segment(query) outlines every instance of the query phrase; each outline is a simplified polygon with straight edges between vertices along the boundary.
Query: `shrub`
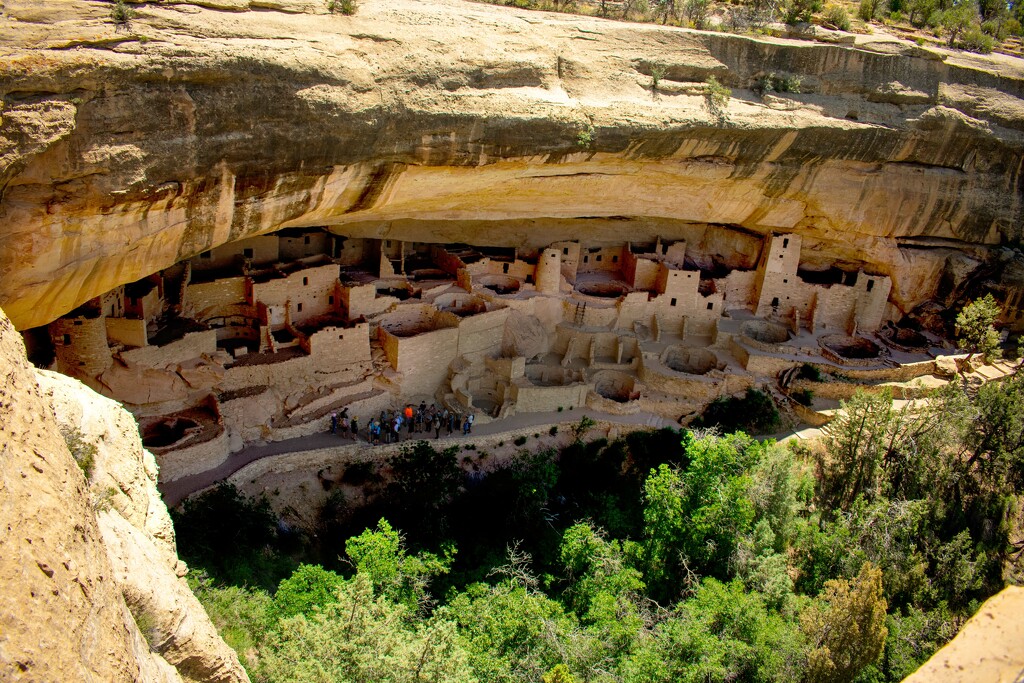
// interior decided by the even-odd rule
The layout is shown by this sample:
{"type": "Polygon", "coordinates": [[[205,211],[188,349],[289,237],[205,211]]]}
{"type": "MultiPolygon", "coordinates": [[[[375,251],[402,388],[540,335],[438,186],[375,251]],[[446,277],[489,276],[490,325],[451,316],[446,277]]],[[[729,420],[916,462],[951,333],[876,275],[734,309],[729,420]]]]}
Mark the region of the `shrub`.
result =
{"type": "Polygon", "coordinates": [[[790,0],[786,7],[785,16],[785,23],[790,24],[795,24],[805,22],[809,22],[815,12],[820,12],[822,8],[822,4],[821,0],[790,0]]]}
{"type": "Polygon", "coordinates": [[[808,407],[812,405],[814,396],[813,391],[806,389],[802,389],[792,392],[790,395],[796,402],[808,407]]]}
{"type": "Polygon", "coordinates": [[[822,377],[820,372],[817,367],[808,363],[804,363],[801,367],[797,378],[805,379],[817,382],[821,381],[822,377]]]}
{"type": "Polygon", "coordinates": [[[117,27],[129,28],[132,20],[136,15],[135,11],[128,7],[123,0],[116,0],[110,12],[110,17],[117,27]]]}
{"type": "Polygon", "coordinates": [[[77,427],[69,426],[61,426],[60,432],[69,450],[85,476],[87,481],[91,480],[91,476],[95,467],[96,445],[86,441],[84,435],[77,427]]]}
{"type": "Polygon", "coordinates": [[[524,435],[516,437],[513,441],[514,445],[519,446],[523,446],[527,441],[527,437],[524,435]]]}
{"type": "Polygon", "coordinates": [[[831,4],[826,7],[823,18],[825,22],[837,29],[845,31],[849,31],[851,25],[849,16],[845,8],[839,5],[831,4]]]}
{"type": "Polygon", "coordinates": [[[714,76],[710,76],[705,83],[705,104],[709,112],[717,119],[721,122],[725,120],[728,103],[731,98],[731,90],[727,87],[718,82],[714,76]]]}
{"type": "Polygon", "coordinates": [[[557,435],[558,431],[558,426],[556,425],[552,425],[549,430],[549,435],[553,436],[557,435]]]}
{"type": "Polygon", "coordinates": [[[967,30],[956,44],[956,46],[968,51],[987,54],[992,52],[995,45],[995,41],[993,37],[985,33],[977,27],[973,27],[967,30]]]}
{"type": "Polygon", "coordinates": [[[780,415],[770,395],[763,391],[750,388],[742,398],[732,397],[721,397],[709,404],[701,417],[694,421],[693,426],[697,428],[708,427],[717,427],[723,432],[728,433],[740,430],[753,434],[764,434],[776,431],[781,425],[780,415]]]}
{"type": "Polygon", "coordinates": [[[357,9],[357,4],[356,0],[329,0],[328,5],[328,10],[333,13],[339,13],[348,16],[354,15],[357,9]]]}
{"type": "Polygon", "coordinates": [[[656,64],[651,67],[652,88],[652,92],[657,92],[662,78],[663,78],[666,72],[666,68],[662,65],[656,64]]]}

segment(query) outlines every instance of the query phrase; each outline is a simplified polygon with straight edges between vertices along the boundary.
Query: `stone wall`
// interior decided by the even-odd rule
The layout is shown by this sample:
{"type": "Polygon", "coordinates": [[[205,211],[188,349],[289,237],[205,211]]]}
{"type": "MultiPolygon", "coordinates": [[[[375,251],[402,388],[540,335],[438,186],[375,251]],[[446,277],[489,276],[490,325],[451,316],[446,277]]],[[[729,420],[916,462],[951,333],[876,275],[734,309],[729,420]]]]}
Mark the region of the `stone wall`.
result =
{"type": "Polygon", "coordinates": [[[265,282],[253,282],[252,287],[252,296],[254,301],[266,305],[272,312],[268,321],[272,328],[284,325],[286,317],[294,324],[299,324],[311,318],[325,315],[339,309],[338,287],[339,267],[333,264],[301,269],[284,277],[278,277],[265,282]],[[284,311],[288,309],[287,316],[284,311]]]}
{"type": "Polygon", "coordinates": [[[578,407],[586,405],[586,399],[589,388],[586,383],[579,383],[562,386],[535,386],[525,379],[519,379],[511,385],[511,397],[515,404],[517,413],[548,412],[556,411],[560,408],[567,409],[571,407],[578,407]]]}
{"type": "Polygon", "coordinates": [[[131,347],[142,347],[148,344],[147,326],[145,320],[116,317],[106,317],[105,322],[107,341],[112,344],[120,344],[131,347]]]}
{"type": "Polygon", "coordinates": [[[264,265],[273,263],[279,260],[279,241],[277,235],[266,235],[253,237],[220,245],[198,255],[191,260],[192,266],[195,271],[221,269],[240,266],[245,259],[251,260],[254,265],[264,265]]]}
{"type": "Polygon", "coordinates": [[[108,345],[105,319],[101,316],[90,317],[59,318],[49,325],[49,333],[54,346],[57,370],[65,374],[78,377],[96,377],[112,366],[112,358],[108,345]]]}
{"type": "Polygon", "coordinates": [[[470,316],[460,319],[458,327],[458,354],[471,361],[478,361],[487,356],[495,356],[500,353],[506,320],[509,314],[509,308],[503,308],[470,316]]]}
{"type": "Polygon", "coordinates": [[[211,355],[217,352],[217,330],[206,330],[187,334],[181,339],[162,346],[148,346],[122,351],[119,356],[127,363],[150,368],[161,368],[174,366],[206,354],[211,355]]]}
{"type": "Polygon", "coordinates": [[[186,289],[184,304],[185,311],[190,315],[201,321],[224,314],[226,308],[245,304],[248,298],[247,278],[240,276],[222,278],[209,282],[194,282],[189,284],[186,289]]]}
{"type": "Polygon", "coordinates": [[[310,335],[308,343],[312,366],[317,370],[323,372],[333,372],[364,365],[368,368],[371,358],[369,334],[369,324],[364,322],[348,328],[334,327],[327,327],[310,335]]]}
{"type": "Polygon", "coordinates": [[[202,443],[156,455],[157,462],[160,468],[160,481],[171,481],[210,470],[218,466],[227,460],[231,452],[227,430],[219,426],[217,435],[213,438],[202,443]]]}

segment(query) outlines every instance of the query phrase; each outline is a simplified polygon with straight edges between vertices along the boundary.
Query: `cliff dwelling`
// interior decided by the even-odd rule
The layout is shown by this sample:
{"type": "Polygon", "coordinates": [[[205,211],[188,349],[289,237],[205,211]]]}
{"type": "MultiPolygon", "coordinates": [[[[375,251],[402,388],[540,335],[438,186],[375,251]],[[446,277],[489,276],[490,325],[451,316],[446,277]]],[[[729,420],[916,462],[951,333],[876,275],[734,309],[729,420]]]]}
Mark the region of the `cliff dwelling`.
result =
{"type": "Polygon", "coordinates": [[[124,403],[140,420],[144,443],[157,455],[164,482],[210,470],[248,443],[284,440],[327,431],[333,413],[343,412],[361,418],[420,401],[474,417],[481,424],[521,414],[565,411],[585,407],[614,415],[646,413],[684,426],[714,399],[735,394],[803,364],[815,364],[826,370],[906,377],[918,363],[924,375],[948,340],[913,325],[891,301],[892,278],[861,267],[808,267],[799,233],[728,236],[742,245],[727,256],[697,251],[682,240],[606,243],[560,241],[534,248],[472,246],[344,236],[326,228],[288,229],[219,246],[136,282],[110,290],[48,325],[26,333],[34,357],[124,403]]]}

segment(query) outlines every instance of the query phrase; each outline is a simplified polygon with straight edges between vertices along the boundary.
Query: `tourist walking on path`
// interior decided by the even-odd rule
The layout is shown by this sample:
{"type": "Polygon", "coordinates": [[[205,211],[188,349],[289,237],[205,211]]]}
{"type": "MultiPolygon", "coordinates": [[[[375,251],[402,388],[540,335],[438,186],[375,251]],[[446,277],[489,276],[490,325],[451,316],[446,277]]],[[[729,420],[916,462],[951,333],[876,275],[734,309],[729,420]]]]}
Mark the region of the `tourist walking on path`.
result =
{"type": "Polygon", "coordinates": [[[337,412],[331,412],[331,418],[330,422],[331,426],[330,430],[332,434],[336,434],[338,426],[338,416],[337,412]]]}
{"type": "Polygon", "coordinates": [[[396,415],[389,427],[392,431],[394,440],[395,443],[399,443],[400,439],[401,417],[396,415]]]}
{"type": "Polygon", "coordinates": [[[343,415],[340,420],[341,433],[341,437],[345,439],[349,438],[350,421],[347,415],[343,415]]]}
{"type": "Polygon", "coordinates": [[[358,441],[358,430],[359,432],[358,418],[354,416],[351,420],[350,426],[352,434],[353,441],[358,441]]]}
{"type": "Polygon", "coordinates": [[[472,427],[474,423],[475,419],[475,413],[470,413],[467,417],[468,429],[467,433],[472,433],[472,427]]]}
{"type": "Polygon", "coordinates": [[[439,439],[442,426],[442,422],[439,415],[435,414],[433,417],[432,424],[435,431],[435,439],[439,439]]]}
{"type": "Polygon", "coordinates": [[[455,422],[455,417],[454,412],[449,413],[447,410],[445,412],[447,416],[447,435],[450,437],[453,433],[455,422]]]}
{"type": "Polygon", "coordinates": [[[468,415],[463,422],[462,428],[464,436],[469,434],[471,426],[468,415]]]}

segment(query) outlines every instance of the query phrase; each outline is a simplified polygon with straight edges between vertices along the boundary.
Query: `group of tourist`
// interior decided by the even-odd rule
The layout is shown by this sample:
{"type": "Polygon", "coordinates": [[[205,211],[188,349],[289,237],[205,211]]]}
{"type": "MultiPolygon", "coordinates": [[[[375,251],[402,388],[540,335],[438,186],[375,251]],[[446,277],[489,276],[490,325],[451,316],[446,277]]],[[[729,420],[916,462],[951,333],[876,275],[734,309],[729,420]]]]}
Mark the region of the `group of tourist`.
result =
{"type": "Polygon", "coordinates": [[[330,430],[332,434],[340,434],[341,438],[357,440],[362,436],[371,444],[399,442],[402,428],[407,428],[407,434],[435,432],[435,439],[439,439],[443,429],[448,437],[461,428],[463,436],[471,433],[475,417],[473,413],[461,414],[446,408],[441,409],[435,404],[428,407],[425,402],[421,402],[418,407],[408,403],[402,410],[382,410],[378,416],[370,418],[366,425],[364,433],[360,435],[360,424],[357,417],[349,417],[347,408],[338,413],[331,413],[330,430]]]}

